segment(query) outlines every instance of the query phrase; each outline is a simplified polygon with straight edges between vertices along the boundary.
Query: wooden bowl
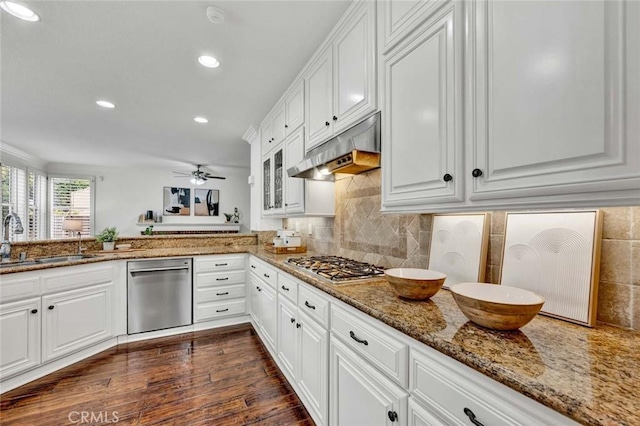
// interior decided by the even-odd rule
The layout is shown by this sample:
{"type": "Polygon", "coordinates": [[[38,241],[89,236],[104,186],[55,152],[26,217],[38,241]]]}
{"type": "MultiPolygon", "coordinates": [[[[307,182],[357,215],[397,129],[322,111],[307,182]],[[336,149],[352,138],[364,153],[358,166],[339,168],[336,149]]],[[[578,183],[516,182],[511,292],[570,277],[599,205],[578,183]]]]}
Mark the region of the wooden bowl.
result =
{"type": "Polygon", "coordinates": [[[524,326],[534,318],[544,303],[544,298],[530,291],[518,288],[499,285],[480,283],[460,283],[449,288],[457,304],[466,317],[473,322],[481,326],[497,330],[514,330],[524,326]]]}
{"type": "Polygon", "coordinates": [[[431,270],[415,268],[396,268],[385,270],[385,275],[387,280],[398,295],[403,298],[414,300],[425,300],[430,298],[438,292],[446,279],[446,274],[431,270]]]}

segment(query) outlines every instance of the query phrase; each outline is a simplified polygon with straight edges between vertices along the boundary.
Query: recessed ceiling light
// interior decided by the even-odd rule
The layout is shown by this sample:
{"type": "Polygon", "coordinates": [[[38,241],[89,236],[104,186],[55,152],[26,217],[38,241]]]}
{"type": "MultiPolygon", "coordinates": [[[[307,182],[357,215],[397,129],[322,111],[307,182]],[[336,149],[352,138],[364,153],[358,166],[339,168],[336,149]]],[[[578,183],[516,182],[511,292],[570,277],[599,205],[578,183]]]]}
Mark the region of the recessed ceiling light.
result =
{"type": "Polygon", "coordinates": [[[220,62],[215,58],[211,56],[206,55],[202,55],[198,57],[198,62],[202,65],[209,68],[217,68],[220,64],[220,62]]]}
{"type": "Polygon", "coordinates": [[[196,117],[195,116],[194,121],[198,123],[204,124],[208,123],[208,119],[207,119],[203,117],[196,117]]]}
{"type": "Polygon", "coordinates": [[[96,104],[102,107],[111,109],[114,108],[115,108],[115,104],[105,100],[99,100],[95,102],[97,103],[96,104]]]}
{"type": "Polygon", "coordinates": [[[12,15],[20,19],[32,22],[38,21],[40,19],[38,15],[32,10],[27,7],[17,3],[9,1],[0,1],[0,7],[7,12],[12,15]]]}

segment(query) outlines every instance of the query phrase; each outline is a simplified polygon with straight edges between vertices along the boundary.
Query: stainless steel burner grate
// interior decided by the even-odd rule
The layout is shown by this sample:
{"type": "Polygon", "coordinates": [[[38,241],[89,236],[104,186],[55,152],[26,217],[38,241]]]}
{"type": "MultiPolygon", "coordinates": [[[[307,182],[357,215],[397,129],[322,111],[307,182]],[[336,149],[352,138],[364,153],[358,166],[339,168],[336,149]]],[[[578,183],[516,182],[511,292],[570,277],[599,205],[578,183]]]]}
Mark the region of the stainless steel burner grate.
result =
{"type": "Polygon", "coordinates": [[[289,258],[288,262],[335,282],[339,282],[359,279],[372,278],[384,274],[383,268],[379,267],[363,262],[337,256],[312,256],[308,257],[289,258]]]}

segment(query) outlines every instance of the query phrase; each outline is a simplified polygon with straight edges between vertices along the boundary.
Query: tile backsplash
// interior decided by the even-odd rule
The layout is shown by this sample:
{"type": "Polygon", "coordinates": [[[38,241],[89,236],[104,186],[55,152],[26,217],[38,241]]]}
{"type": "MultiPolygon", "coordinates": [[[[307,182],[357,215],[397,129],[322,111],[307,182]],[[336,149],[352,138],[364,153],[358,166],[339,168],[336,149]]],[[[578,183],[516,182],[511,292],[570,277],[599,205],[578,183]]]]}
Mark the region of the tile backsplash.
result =
{"type": "MultiPolygon", "coordinates": [[[[427,267],[431,234],[432,214],[380,214],[380,169],[367,173],[343,178],[336,181],[336,218],[291,218],[284,221],[285,228],[301,231],[304,243],[312,251],[343,256],[387,267],[427,267]],[[313,233],[308,235],[309,228],[313,233]]],[[[604,221],[598,302],[598,322],[640,330],[640,206],[603,208],[604,221]]],[[[491,216],[490,238],[485,282],[499,283],[502,247],[504,236],[505,211],[492,211],[491,216]]]]}

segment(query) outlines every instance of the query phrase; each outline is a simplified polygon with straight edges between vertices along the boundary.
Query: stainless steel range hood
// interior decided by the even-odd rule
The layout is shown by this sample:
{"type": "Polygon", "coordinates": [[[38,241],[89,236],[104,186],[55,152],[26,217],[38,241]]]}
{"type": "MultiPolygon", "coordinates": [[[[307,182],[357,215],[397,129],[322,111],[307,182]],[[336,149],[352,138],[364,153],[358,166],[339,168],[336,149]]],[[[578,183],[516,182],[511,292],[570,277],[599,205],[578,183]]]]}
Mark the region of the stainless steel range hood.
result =
{"type": "Polygon", "coordinates": [[[295,166],[288,169],[287,172],[290,177],[295,177],[319,180],[334,180],[334,173],[356,174],[380,167],[380,112],[355,125],[332,139],[309,151],[302,161],[295,166]]]}

